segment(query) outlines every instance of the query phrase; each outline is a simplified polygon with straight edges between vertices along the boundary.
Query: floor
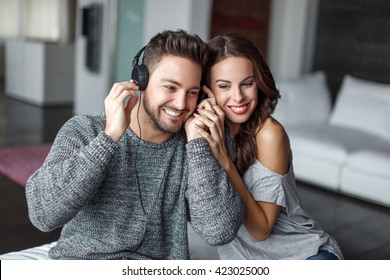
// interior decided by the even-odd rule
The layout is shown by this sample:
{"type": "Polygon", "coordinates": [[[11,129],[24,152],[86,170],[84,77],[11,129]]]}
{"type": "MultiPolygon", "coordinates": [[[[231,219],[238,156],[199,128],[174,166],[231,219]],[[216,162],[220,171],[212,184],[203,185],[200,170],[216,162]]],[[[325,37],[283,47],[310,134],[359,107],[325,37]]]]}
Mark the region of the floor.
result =
{"type": "MultiPolygon", "coordinates": [[[[390,208],[383,207],[337,194],[302,182],[298,182],[298,187],[304,206],[326,231],[332,235],[339,243],[344,253],[346,259],[375,260],[390,259],[390,208]]],[[[72,115],[72,107],[50,107],[42,108],[7,97],[4,93],[4,85],[0,83],[0,146],[6,146],[39,143],[53,141],[58,130],[72,115]]],[[[56,240],[60,234],[59,230],[48,233],[41,232],[33,227],[29,221],[23,188],[0,174],[0,253],[23,249],[44,244],[56,240]]]]}

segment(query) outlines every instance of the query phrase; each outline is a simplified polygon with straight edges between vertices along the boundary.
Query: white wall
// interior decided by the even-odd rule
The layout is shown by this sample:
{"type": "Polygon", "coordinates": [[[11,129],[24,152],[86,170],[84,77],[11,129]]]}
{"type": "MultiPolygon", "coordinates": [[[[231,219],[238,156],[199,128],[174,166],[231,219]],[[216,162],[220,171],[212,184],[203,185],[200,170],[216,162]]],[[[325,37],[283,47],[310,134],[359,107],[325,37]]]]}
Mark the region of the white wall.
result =
{"type": "Polygon", "coordinates": [[[34,41],[27,41],[23,39],[6,39],[6,61],[5,63],[7,71],[5,77],[5,94],[12,97],[40,106],[45,105],[56,105],[71,104],[73,100],[73,87],[74,49],[73,45],[59,44],[48,44],[44,42],[34,41]]]}
{"type": "Polygon", "coordinates": [[[116,7],[117,1],[107,0],[77,0],[76,22],[75,49],[76,56],[75,59],[75,72],[74,70],[75,79],[74,114],[87,114],[100,111],[104,111],[104,100],[108,93],[112,85],[114,55],[116,35],[116,7]],[[103,13],[100,64],[100,70],[98,73],[92,72],[86,67],[86,38],[82,36],[81,32],[82,8],[96,2],[103,4],[103,13]]]}
{"type": "Polygon", "coordinates": [[[64,43],[69,43],[71,40],[71,36],[73,33],[73,27],[70,21],[73,20],[73,14],[70,9],[72,6],[73,1],[67,0],[0,0],[0,17],[1,21],[0,28],[0,38],[19,37],[24,37],[48,41],[64,43]]]}
{"type": "MultiPolygon", "coordinates": [[[[69,103],[70,95],[73,97],[73,90],[67,92],[62,96],[54,97],[64,92],[59,90],[51,94],[47,93],[48,87],[39,85],[42,82],[50,82],[51,77],[49,72],[46,78],[46,73],[48,64],[46,58],[48,47],[54,50],[54,54],[63,49],[64,53],[60,53],[60,57],[52,57],[51,62],[54,66],[50,68],[58,73],[69,65],[73,65],[73,57],[71,57],[73,50],[72,40],[74,27],[71,23],[73,14],[71,9],[72,5],[75,1],[65,0],[0,0],[0,81],[5,80],[11,81],[15,76],[20,79],[17,91],[12,91],[9,93],[18,95],[21,99],[35,103],[40,105],[52,103],[60,103],[64,102],[69,103]],[[21,70],[14,73],[17,62],[6,61],[5,56],[5,42],[8,40],[22,40],[18,43],[23,46],[23,50],[7,50],[18,52],[8,57],[23,57],[25,62],[21,70]],[[31,80],[35,86],[33,89],[28,87],[28,82],[25,89],[23,87],[23,82],[21,77],[26,77],[31,76],[31,80]],[[33,72],[19,72],[30,64],[33,72]],[[52,48],[48,46],[45,42],[50,42],[62,46],[52,48]],[[65,60],[65,65],[64,63],[56,65],[57,58],[65,60]],[[45,52],[43,53],[33,51],[38,49],[45,52]],[[31,50],[33,52],[33,56],[28,55],[31,50]],[[39,72],[40,66],[45,70],[39,72]],[[28,42],[37,42],[37,44],[30,43],[28,42]],[[19,90],[23,88],[23,92],[19,90]]],[[[74,78],[68,78],[69,75],[73,75],[73,69],[66,77],[56,79],[56,81],[69,83],[74,78]]],[[[9,88],[16,88],[12,85],[5,85],[9,88]]],[[[62,88],[62,84],[58,86],[62,88]]]]}
{"type": "Polygon", "coordinates": [[[24,20],[24,36],[37,39],[45,39],[51,41],[51,40],[55,41],[60,37],[59,28],[59,16],[60,12],[59,5],[59,0],[50,1],[44,0],[32,0],[24,2],[25,7],[23,16],[24,20]]]}
{"type": "Polygon", "coordinates": [[[5,79],[5,50],[4,43],[0,38],[0,83],[2,83],[5,79]]]}
{"type": "Polygon", "coordinates": [[[20,35],[21,21],[21,6],[22,0],[0,0],[0,17],[1,21],[0,28],[0,37],[12,37],[20,35]]]}
{"type": "Polygon", "coordinates": [[[268,47],[268,60],[272,71],[276,78],[296,78],[300,76],[304,73],[310,71],[313,57],[313,52],[315,37],[315,28],[317,24],[317,15],[319,0],[273,0],[271,6],[270,35],[268,47]]]}
{"type": "Polygon", "coordinates": [[[192,2],[191,27],[191,32],[199,35],[203,40],[208,41],[210,38],[211,21],[213,1],[211,0],[196,0],[192,2]]]}
{"type": "Polygon", "coordinates": [[[303,50],[302,72],[303,73],[307,73],[312,71],[314,56],[315,45],[317,29],[318,19],[319,8],[320,0],[310,0],[308,4],[306,16],[307,17],[306,22],[306,33],[303,50]]]}
{"type": "Polygon", "coordinates": [[[203,40],[208,40],[209,38],[210,21],[212,5],[212,0],[146,0],[145,5],[145,26],[144,35],[145,33],[144,44],[145,44],[157,33],[166,29],[172,30],[183,29],[190,33],[198,34],[203,40]]]}
{"type": "Polygon", "coordinates": [[[5,79],[5,38],[14,37],[19,36],[20,32],[20,19],[21,17],[19,12],[21,8],[21,0],[0,0],[0,18],[1,22],[0,27],[0,82],[3,82],[5,79]]]}

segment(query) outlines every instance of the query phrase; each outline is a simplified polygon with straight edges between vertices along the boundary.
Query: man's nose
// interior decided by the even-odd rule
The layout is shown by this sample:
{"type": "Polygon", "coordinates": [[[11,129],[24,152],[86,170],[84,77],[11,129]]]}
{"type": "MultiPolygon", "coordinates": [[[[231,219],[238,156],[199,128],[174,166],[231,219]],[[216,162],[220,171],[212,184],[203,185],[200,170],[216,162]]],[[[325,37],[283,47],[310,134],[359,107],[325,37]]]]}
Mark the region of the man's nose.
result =
{"type": "Polygon", "coordinates": [[[187,106],[187,95],[185,91],[180,91],[176,93],[175,96],[173,103],[174,107],[178,110],[184,110],[187,106]]]}

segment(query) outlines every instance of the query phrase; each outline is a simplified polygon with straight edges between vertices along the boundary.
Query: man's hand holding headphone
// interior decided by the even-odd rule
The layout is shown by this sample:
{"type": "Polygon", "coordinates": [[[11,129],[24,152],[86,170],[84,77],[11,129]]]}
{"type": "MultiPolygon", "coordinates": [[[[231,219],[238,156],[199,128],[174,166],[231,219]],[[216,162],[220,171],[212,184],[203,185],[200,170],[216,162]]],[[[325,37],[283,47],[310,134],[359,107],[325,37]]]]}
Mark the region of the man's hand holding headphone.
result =
{"type": "Polygon", "coordinates": [[[104,102],[105,106],[106,120],[106,124],[104,132],[110,137],[113,141],[118,142],[123,135],[130,124],[131,120],[131,112],[135,105],[137,104],[138,96],[135,91],[139,90],[139,88],[132,79],[128,82],[123,82],[114,84],[104,102]]]}

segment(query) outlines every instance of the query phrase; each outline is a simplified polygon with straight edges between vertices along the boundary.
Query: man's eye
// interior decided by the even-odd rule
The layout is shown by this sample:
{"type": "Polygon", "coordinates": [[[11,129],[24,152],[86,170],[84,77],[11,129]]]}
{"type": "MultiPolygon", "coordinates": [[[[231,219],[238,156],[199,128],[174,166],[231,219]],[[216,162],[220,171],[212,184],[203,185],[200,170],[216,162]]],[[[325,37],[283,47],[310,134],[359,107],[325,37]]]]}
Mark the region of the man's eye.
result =
{"type": "Polygon", "coordinates": [[[165,89],[171,92],[175,91],[176,89],[176,87],[167,85],[168,86],[164,86],[165,89]]]}

